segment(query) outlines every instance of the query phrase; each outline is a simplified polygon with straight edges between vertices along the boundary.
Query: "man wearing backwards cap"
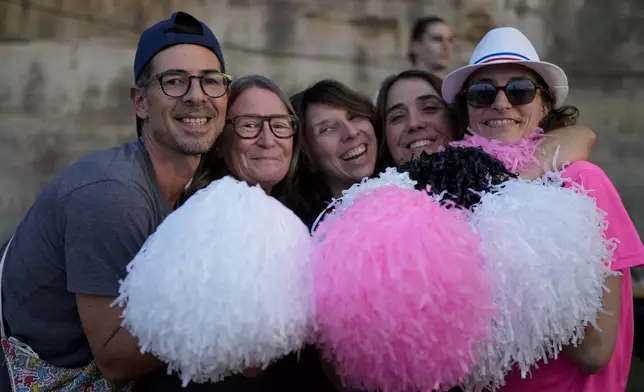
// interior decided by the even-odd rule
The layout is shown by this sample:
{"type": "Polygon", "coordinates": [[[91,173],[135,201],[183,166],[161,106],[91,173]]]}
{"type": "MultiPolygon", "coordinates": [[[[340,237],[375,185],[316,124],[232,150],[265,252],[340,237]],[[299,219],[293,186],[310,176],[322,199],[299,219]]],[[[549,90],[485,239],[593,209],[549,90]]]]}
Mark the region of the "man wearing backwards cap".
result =
{"type": "MultiPolygon", "coordinates": [[[[154,357],[141,354],[136,340],[121,324],[121,309],[109,306],[118,295],[119,280],[125,277],[127,264],[132,260],[148,237],[170,212],[199,164],[201,154],[208,151],[223,129],[230,77],[224,73],[224,60],[218,40],[206,25],[186,13],[178,12],[143,31],[139,41],[134,62],[135,85],[131,88],[130,97],[137,116],[138,141],[88,155],[66,169],[48,183],[18,227],[13,237],[0,253],[6,255],[1,279],[5,335],[30,346],[39,358],[60,370],[75,368],[94,373],[95,384],[104,383],[106,379],[121,386],[165,365],[154,357]]],[[[2,372],[4,390],[11,391],[5,366],[2,372]]]]}

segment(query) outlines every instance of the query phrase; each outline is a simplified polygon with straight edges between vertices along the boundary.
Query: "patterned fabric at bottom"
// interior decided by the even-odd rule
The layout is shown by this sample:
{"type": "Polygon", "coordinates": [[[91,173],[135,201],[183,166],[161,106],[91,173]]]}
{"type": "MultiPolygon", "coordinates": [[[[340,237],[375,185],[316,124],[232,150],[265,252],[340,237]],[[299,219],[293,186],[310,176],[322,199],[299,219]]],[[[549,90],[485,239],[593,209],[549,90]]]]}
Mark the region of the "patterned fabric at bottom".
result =
{"type": "Polygon", "coordinates": [[[2,338],[1,342],[11,381],[13,392],[123,392],[129,392],[132,388],[131,384],[124,387],[118,387],[106,380],[102,375],[94,362],[84,367],[69,369],[56,367],[40,359],[36,353],[28,346],[14,338],[2,338]]]}

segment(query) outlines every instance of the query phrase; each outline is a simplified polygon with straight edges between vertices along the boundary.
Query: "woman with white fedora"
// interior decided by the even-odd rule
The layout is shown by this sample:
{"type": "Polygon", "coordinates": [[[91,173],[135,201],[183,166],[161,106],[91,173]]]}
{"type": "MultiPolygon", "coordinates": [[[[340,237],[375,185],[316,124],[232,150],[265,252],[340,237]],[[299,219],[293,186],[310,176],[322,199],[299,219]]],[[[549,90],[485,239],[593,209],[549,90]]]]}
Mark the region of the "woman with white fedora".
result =
{"type": "MultiPolygon", "coordinates": [[[[563,105],[569,90],[567,76],[561,68],[553,64],[541,61],[531,42],[517,29],[505,27],[489,31],[476,47],[469,64],[447,75],[442,86],[442,94],[446,102],[452,106],[463,129],[487,139],[509,144],[519,142],[532,135],[576,124],[579,113],[576,107],[563,105]]],[[[553,391],[616,392],[625,390],[629,374],[633,340],[633,307],[630,268],[644,264],[644,248],[637,232],[621,201],[619,195],[605,173],[598,167],[587,161],[577,161],[566,168],[565,175],[591,192],[599,208],[606,212],[609,224],[605,232],[607,238],[615,238],[619,240],[612,269],[622,274],[606,279],[607,292],[603,296],[604,313],[599,314],[597,320],[598,328],[588,325],[582,342],[576,346],[571,345],[563,349],[564,355],[540,364],[524,380],[516,370],[507,375],[503,391],[553,391]]]]}
{"type": "Polygon", "coordinates": [[[460,125],[472,130],[481,135],[496,139],[511,140],[531,133],[539,126],[547,131],[575,124],[579,114],[576,107],[563,105],[569,91],[567,76],[561,68],[553,64],[541,61],[536,51],[530,42],[519,30],[507,27],[492,30],[486,34],[475,49],[469,64],[448,74],[444,80],[442,87],[443,98],[449,104],[454,104],[459,120],[466,120],[460,125]],[[505,106],[514,107],[514,114],[505,120],[513,124],[492,123],[486,116],[498,117],[497,112],[504,110],[505,106]],[[496,83],[494,79],[507,79],[507,83],[503,85],[496,83]],[[478,83],[471,83],[475,75],[478,83]],[[502,90],[506,94],[497,94],[502,90]]]}

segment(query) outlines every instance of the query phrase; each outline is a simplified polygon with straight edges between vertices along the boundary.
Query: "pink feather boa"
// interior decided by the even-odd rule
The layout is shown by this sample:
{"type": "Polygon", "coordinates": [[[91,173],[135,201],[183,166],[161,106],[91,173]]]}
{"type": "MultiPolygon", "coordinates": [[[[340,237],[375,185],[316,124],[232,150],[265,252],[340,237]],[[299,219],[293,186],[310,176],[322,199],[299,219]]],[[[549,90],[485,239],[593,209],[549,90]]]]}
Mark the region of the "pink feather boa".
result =
{"type": "Polygon", "coordinates": [[[546,136],[541,128],[537,128],[534,132],[520,140],[515,142],[503,142],[496,140],[490,140],[477,134],[470,129],[471,134],[465,136],[462,141],[451,142],[449,146],[460,147],[479,147],[489,154],[500,160],[509,171],[516,173],[522,172],[529,169],[535,165],[540,165],[535,155],[540,143],[546,136]]]}

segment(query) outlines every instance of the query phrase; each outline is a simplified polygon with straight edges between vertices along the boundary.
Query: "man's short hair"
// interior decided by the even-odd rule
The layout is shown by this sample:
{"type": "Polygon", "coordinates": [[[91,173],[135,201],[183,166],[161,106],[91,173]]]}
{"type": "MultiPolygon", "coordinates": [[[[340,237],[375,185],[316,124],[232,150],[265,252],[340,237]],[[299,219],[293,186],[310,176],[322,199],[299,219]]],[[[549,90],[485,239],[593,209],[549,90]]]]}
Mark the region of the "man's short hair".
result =
{"type": "MultiPolygon", "coordinates": [[[[140,86],[149,81],[152,77],[154,73],[154,62],[150,61],[143,69],[135,83],[140,86]]],[[[137,137],[141,137],[141,134],[144,122],[142,118],[135,116],[136,120],[136,125],[137,137]]]]}

